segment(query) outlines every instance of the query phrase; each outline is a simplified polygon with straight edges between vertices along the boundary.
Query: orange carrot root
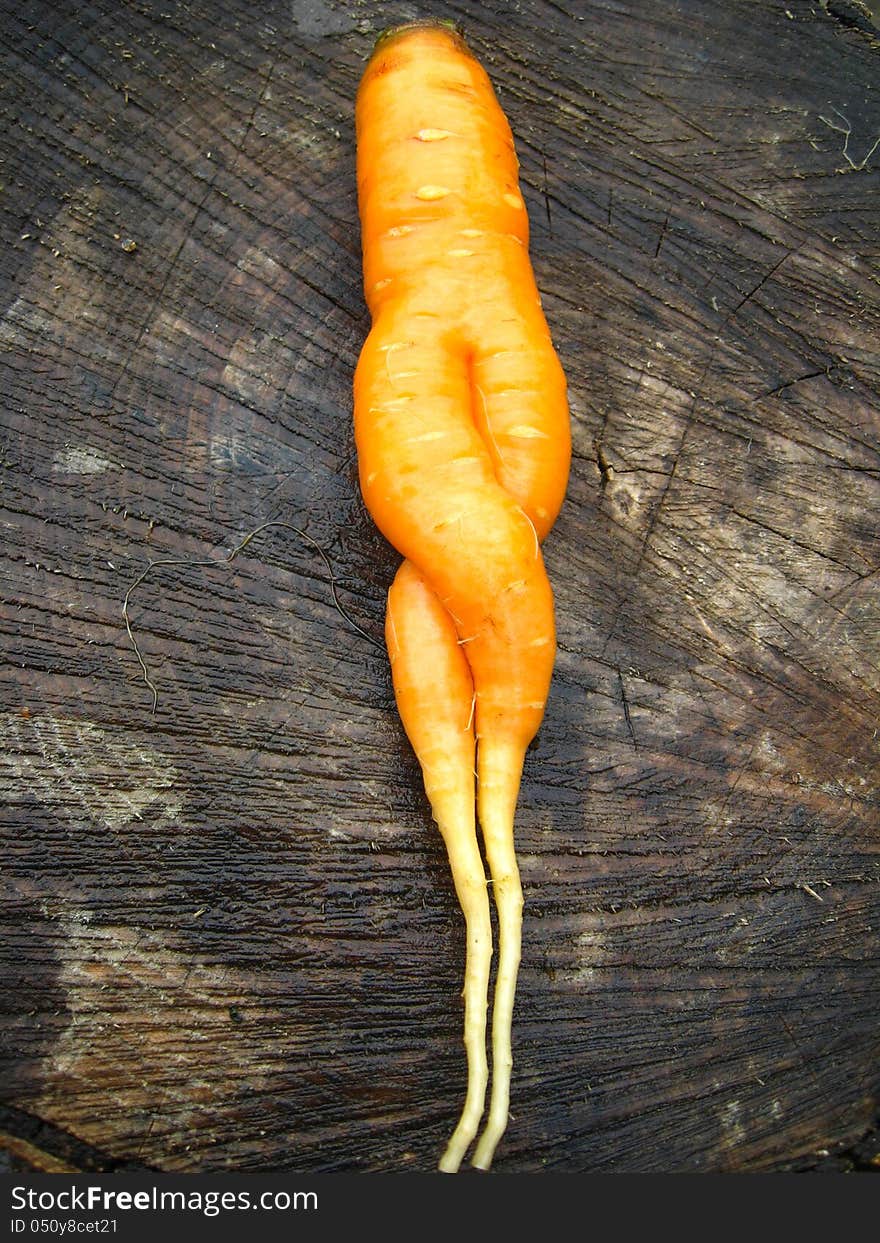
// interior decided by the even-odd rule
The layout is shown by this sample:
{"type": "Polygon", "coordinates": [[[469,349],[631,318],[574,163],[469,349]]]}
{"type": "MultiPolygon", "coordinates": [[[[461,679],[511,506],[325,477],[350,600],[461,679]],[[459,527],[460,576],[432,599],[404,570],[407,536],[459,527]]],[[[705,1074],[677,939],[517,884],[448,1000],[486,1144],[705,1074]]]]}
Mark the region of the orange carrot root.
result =
{"type": "Polygon", "coordinates": [[[512,1064],[511,1029],[521,941],[522,893],[514,848],[514,819],[525,752],[543,717],[555,654],[554,602],[539,548],[562,504],[571,454],[565,379],[551,342],[528,256],[528,225],[510,130],[485,73],[455,31],[436,23],[415,23],[381,38],[362,78],[357,100],[358,180],[366,298],[374,321],[355,375],[355,430],[362,494],[378,527],[406,558],[389,593],[386,634],[399,713],[421,766],[433,814],[443,836],[467,932],[464,996],[468,1085],[463,1111],[439,1165],[455,1172],[480,1128],[487,1086],[486,1019],[492,946],[487,886],[476,833],[474,767],[477,760],[476,801],[498,918],[499,953],[493,1001],[491,1094],[488,1117],[472,1161],[487,1169],[507,1123],[512,1064]]]}

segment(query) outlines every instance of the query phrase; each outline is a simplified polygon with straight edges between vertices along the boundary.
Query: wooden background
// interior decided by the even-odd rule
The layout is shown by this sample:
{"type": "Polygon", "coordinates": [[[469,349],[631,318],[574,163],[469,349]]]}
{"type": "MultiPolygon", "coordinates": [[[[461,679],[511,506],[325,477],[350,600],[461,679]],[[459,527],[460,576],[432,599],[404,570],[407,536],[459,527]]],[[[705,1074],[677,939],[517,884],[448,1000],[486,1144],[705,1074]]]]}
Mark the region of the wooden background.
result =
{"type": "Polygon", "coordinates": [[[385,592],[398,559],[372,527],[358,494],[350,423],[352,370],[369,322],[361,294],[352,108],[360,72],[381,28],[424,13],[456,19],[493,78],[517,139],[539,286],[570,384],[575,452],[569,498],[545,551],[557,593],[560,656],[546,722],[528,760],[517,833],[526,896],[524,957],[516,1013],[513,1118],[495,1165],[500,1172],[748,1171],[877,1168],[880,986],[880,594],[880,33],[866,8],[837,0],[594,0],[502,4],[207,0],[2,0],[0,94],[2,610],[0,772],[3,800],[0,1129],[7,1168],[369,1172],[431,1169],[456,1118],[465,1079],[460,1039],[463,933],[442,850],[395,713],[380,635],[385,592]],[[131,587],[128,618],[158,696],[155,713],[121,610],[131,587]],[[265,521],[290,524],[263,529],[231,563],[228,552],[265,521]]]}

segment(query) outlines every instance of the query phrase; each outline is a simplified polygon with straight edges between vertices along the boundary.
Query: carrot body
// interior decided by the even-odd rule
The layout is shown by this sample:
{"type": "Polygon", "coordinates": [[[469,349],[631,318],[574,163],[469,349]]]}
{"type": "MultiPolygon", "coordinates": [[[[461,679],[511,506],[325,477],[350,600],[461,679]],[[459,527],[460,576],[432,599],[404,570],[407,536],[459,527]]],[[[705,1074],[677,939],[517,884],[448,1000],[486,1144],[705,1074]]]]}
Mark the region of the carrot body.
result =
{"type": "Polygon", "coordinates": [[[377,526],[406,559],[389,594],[386,631],[399,712],[422,767],[431,808],[443,834],[469,932],[465,992],[465,1040],[470,1068],[465,1110],[440,1167],[455,1170],[477,1128],[485,1090],[485,1015],[489,968],[488,903],[474,820],[474,750],[476,746],[477,808],[499,916],[499,952],[493,1020],[493,1081],[489,1120],[474,1161],[486,1167],[507,1120],[511,1018],[519,952],[522,897],[513,844],[513,822],[525,752],[543,717],[555,655],[554,603],[539,546],[561,507],[568,476],[570,445],[565,379],[550,339],[528,255],[528,220],[519,188],[512,136],[486,74],[457,35],[442,26],[403,27],[380,41],[364,73],[357,99],[358,177],[366,299],[374,320],[355,375],[355,430],[362,494],[377,526]]]}

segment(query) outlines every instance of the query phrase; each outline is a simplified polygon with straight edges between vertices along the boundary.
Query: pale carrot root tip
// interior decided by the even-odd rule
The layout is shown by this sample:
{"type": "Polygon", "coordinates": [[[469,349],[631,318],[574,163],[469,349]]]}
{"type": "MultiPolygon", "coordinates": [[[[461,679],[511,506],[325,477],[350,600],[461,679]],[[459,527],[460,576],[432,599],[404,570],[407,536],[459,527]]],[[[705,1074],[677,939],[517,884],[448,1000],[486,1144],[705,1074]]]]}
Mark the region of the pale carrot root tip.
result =
{"type": "Polygon", "coordinates": [[[503,881],[500,893],[496,884],[496,902],[499,918],[499,961],[493,1005],[492,1044],[492,1085],[488,1120],[478,1143],[472,1163],[478,1168],[489,1169],[497,1145],[507,1128],[512,1065],[512,1021],[521,945],[522,901],[519,877],[515,874],[503,881]]]}
{"type": "Polygon", "coordinates": [[[443,1172],[456,1172],[476,1135],[485,1109],[485,1097],[488,1084],[488,1062],[486,1048],[486,1017],[488,1006],[488,988],[492,949],[488,896],[481,865],[482,888],[466,891],[467,876],[463,877],[461,868],[450,852],[450,860],[454,877],[458,877],[461,903],[468,932],[464,991],[465,1007],[464,1040],[467,1059],[468,1077],[465,1103],[458,1123],[437,1166],[443,1172]]]}
{"type": "Polygon", "coordinates": [[[482,1100],[477,1108],[471,1110],[466,1106],[461,1118],[447,1145],[445,1150],[438,1163],[438,1168],[441,1172],[454,1173],[458,1171],[466,1153],[476,1135],[483,1112],[483,1105],[482,1100]]]}
{"type": "Polygon", "coordinates": [[[479,1170],[486,1171],[490,1169],[496,1148],[506,1129],[506,1118],[502,1125],[489,1128],[488,1124],[481,1137],[471,1161],[472,1166],[479,1170]]]}
{"type": "Polygon", "coordinates": [[[512,1035],[513,1013],[521,950],[523,896],[514,844],[514,818],[525,752],[524,746],[519,742],[489,737],[481,739],[478,750],[479,817],[493,884],[493,890],[498,919],[498,965],[492,1010],[492,1083],[488,1118],[471,1163],[484,1170],[490,1167],[497,1145],[507,1128],[512,1067],[512,1035]]]}
{"type": "Polygon", "coordinates": [[[438,1163],[438,1169],[440,1172],[453,1174],[458,1172],[461,1163],[462,1157],[451,1152],[452,1144],[452,1140],[438,1163]]]}

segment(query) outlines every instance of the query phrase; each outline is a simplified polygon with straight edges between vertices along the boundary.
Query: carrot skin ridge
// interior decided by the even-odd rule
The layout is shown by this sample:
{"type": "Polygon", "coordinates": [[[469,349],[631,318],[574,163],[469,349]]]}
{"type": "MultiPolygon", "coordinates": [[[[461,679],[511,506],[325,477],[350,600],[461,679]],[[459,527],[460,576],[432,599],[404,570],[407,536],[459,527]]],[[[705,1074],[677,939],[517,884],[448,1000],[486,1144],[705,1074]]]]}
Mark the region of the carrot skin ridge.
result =
{"type": "Polygon", "coordinates": [[[492,1084],[487,1123],[474,1154],[474,1164],[487,1169],[507,1122],[511,1069],[511,1026],[521,938],[522,893],[514,847],[514,818],[525,752],[543,717],[555,656],[554,603],[540,548],[563,503],[570,460],[570,430],[565,380],[543,314],[528,253],[528,218],[520,191],[513,137],[487,76],[456,31],[431,21],[397,28],[380,38],[363,75],[357,98],[358,190],[363,245],[364,291],[373,321],[355,372],[355,433],[362,495],[378,527],[405,559],[389,592],[386,635],[398,710],[421,767],[431,809],[445,842],[467,934],[464,998],[468,1088],[460,1120],[440,1161],[441,1170],[456,1171],[478,1129],[487,1091],[486,1016],[492,947],[487,886],[477,836],[477,815],[492,879],[500,939],[492,1022],[492,1084]]]}

